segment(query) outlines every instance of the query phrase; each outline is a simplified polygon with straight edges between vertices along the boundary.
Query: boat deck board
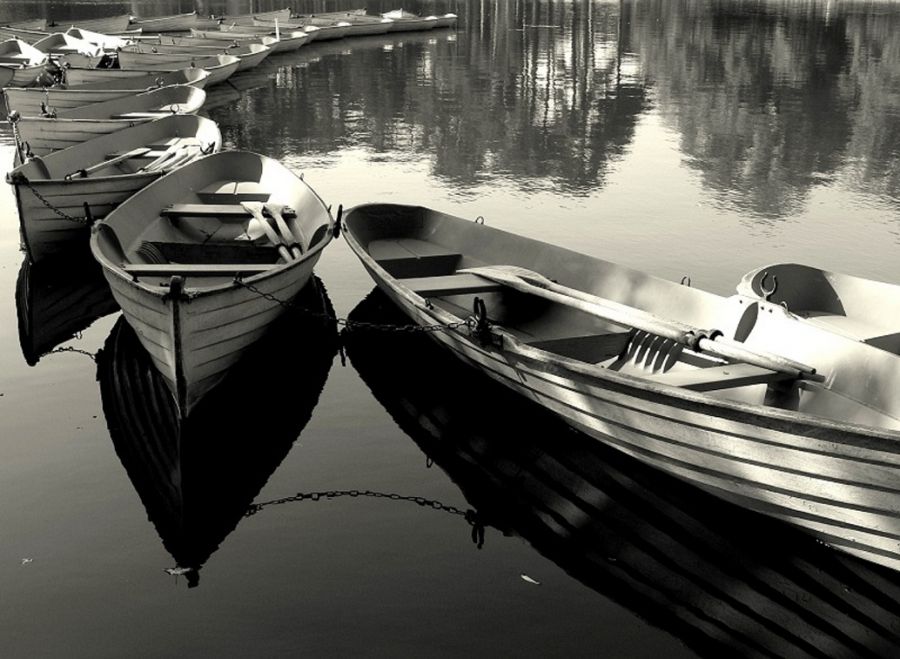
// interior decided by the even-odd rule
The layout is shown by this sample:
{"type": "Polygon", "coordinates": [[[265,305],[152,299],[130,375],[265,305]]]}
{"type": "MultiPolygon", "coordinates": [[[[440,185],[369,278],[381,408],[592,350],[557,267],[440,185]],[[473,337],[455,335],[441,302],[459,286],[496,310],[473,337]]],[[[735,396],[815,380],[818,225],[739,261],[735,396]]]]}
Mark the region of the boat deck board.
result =
{"type": "MultiPolygon", "coordinates": [[[[250,213],[239,204],[174,204],[162,210],[161,215],[167,217],[177,217],[181,218],[196,217],[226,216],[239,217],[251,217],[250,213]]],[[[285,209],[282,214],[285,218],[296,216],[296,212],[291,209],[285,209]]]]}
{"type": "Polygon", "coordinates": [[[372,241],[368,247],[369,255],[396,278],[418,278],[453,274],[462,258],[462,254],[454,252],[433,243],[414,239],[383,239],[372,241]]]}
{"type": "Polygon", "coordinates": [[[276,267],[276,264],[249,264],[245,263],[237,264],[218,263],[214,264],[190,264],[167,263],[163,264],[126,264],[122,266],[124,271],[134,276],[167,276],[174,275],[197,276],[219,276],[243,273],[257,273],[266,272],[276,267]]]}
{"type": "Polygon", "coordinates": [[[500,284],[474,274],[455,274],[439,276],[407,278],[401,280],[403,285],[423,297],[469,294],[500,291],[504,287],[500,284]]]}

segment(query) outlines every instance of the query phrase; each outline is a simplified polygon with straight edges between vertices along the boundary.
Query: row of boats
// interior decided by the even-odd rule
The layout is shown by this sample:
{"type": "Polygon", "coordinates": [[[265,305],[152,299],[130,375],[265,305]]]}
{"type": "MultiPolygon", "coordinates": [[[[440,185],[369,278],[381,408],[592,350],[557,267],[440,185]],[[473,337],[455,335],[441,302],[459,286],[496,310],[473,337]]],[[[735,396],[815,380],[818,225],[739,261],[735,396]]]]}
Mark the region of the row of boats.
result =
{"type": "MultiPolygon", "coordinates": [[[[579,430],[651,466],[740,505],[799,526],[834,548],[900,570],[900,405],[894,393],[900,385],[900,299],[898,286],[792,263],[774,264],[746,274],[733,296],[720,296],[427,208],[370,203],[336,215],[303,179],[275,160],[246,151],[220,151],[221,137],[212,121],[191,115],[196,86],[182,83],[124,97],[183,94],[156,108],[116,105],[115,117],[135,124],[43,156],[22,141],[23,116],[15,124],[23,164],[7,176],[16,189],[25,246],[34,261],[87,239],[120,308],[173,396],[180,417],[184,419],[286,310],[311,279],[315,264],[343,225],[346,241],[383,292],[449,353],[554,413],[579,430]]],[[[82,109],[56,110],[56,122],[82,109]]]]}

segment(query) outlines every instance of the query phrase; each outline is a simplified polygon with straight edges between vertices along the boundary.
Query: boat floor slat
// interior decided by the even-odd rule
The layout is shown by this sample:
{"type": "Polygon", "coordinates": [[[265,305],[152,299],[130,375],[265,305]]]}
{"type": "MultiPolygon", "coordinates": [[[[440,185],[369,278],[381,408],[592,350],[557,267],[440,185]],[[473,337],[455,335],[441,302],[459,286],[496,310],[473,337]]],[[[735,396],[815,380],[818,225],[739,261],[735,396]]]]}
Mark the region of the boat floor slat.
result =
{"type": "MultiPolygon", "coordinates": [[[[227,216],[240,217],[250,217],[251,215],[248,211],[239,204],[174,204],[162,210],[161,215],[169,217],[177,217],[181,218],[194,217],[227,216]]],[[[290,209],[285,209],[282,214],[285,218],[292,217],[296,217],[296,212],[290,209]]]]}

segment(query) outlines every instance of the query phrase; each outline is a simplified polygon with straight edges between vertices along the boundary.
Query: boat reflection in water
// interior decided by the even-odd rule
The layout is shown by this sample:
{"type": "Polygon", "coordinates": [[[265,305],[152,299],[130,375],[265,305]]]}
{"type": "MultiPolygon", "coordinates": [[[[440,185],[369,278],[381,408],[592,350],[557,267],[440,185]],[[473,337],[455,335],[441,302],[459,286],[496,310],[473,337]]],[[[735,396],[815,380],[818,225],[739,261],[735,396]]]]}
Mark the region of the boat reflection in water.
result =
{"type": "Polygon", "coordinates": [[[88,255],[81,258],[66,258],[48,259],[37,264],[33,263],[26,257],[19,270],[15,293],[20,343],[23,355],[28,365],[33,367],[46,354],[61,344],[71,339],[98,319],[116,311],[118,307],[96,261],[88,255]]]}
{"type": "MultiPolygon", "coordinates": [[[[675,636],[702,656],[835,657],[894,657],[900,644],[900,574],[830,549],[785,524],[747,512],[648,467],[573,430],[548,413],[465,365],[423,335],[346,331],[345,343],[351,363],[398,425],[458,485],[482,523],[518,535],[576,579],[675,636]]],[[[410,322],[376,289],[350,313],[350,320],[402,324],[410,322]]]]}
{"type": "MultiPolygon", "coordinates": [[[[334,323],[317,317],[288,312],[267,331],[266,339],[249,350],[221,384],[200,402],[189,418],[181,422],[170,391],[125,318],[119,318],[98,357],[98,375],[105,418],[114,447],[164,545],[178,566],[167,572],[186,576],[189,587],[198,586],[200,569],[242,519],[255,497],[288,453],[312,415],[336,354],[338,337],[334,323]],[[283,373],[300,373],[299,377],[272,383],[273,363],[283,373]]],[[[294,300],[298,306],[334,314],[321,282],[315,278],[294,300]]]]}

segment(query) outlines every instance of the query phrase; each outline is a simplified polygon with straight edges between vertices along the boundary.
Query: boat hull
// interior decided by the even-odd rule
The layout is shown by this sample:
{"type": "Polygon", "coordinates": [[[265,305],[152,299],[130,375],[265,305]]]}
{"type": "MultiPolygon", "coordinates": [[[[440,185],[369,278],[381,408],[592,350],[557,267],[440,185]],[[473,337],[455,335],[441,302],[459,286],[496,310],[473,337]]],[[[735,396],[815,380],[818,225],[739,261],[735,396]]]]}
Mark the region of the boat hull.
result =
{"type": "MultiPolygon", "coordinates": [[[[900,452],[897,448],[898,432],[851,425],[809,415],[711,397],[699,392],[663,385],[648,385],[647,380],[569,359],[547,359],[544,351],[515,351],[482,342],[466,328],[434,332],[430,336],[459,359],[556,414],[578,430],[645,463],[746,508],[786,521],[810,532],[830,546],[895,569],[900,569],[900,452]]],[[[370,256],[359,237],[367,207],[346,214],[346,238],[376,283],[417,325],[438,325],[461,320],[412,292],[370,256]]],[[[520,240],[518,253],[534,253],[542,243],[520,240]]],[[[496,237],[497,232],[486,228],[483,240],[496,237]]],[[[480,240],[475,236],[469,236],[461,244],[480,240]]],[[[555,259],[566,258],[562,249],[555,259]]]]}
{"type": "MultiPolygon", "coordinates": [[[[202,159],[148,186],[99,226],[91,239],[92,251],[102,267],[113,294],[172,393],[181,415],[186,418],[197,403],[226,376],[229,370],[287,309],[286,304],[306,286],[323,249],[331,241],[331,215],[308,185],[276,161],[246,152],[229,151],[202,159]],[[177,290],[167,276],[136,277],[123,268],[122,259],[132,257],[113,253],[119,249],[132,256],[147,239],[147,227],[157,221],[160,210],[178,200],[194,198],[197,191],[224,181],[238,181],[262,187],[271,203],[281,203],[295,210],[298,224],[303,223],[313,240],[301,258],[271,265],[263,272],[247,276],[243,285],[235,282],[234,276],[207,277],[186,275],[187,285],[177,290]],[[117,233],[112,246],[107,235],[110,230],[117,233]]],[[[229,230],[236,231],[240,228],[232,224],[229,230]]]]}

